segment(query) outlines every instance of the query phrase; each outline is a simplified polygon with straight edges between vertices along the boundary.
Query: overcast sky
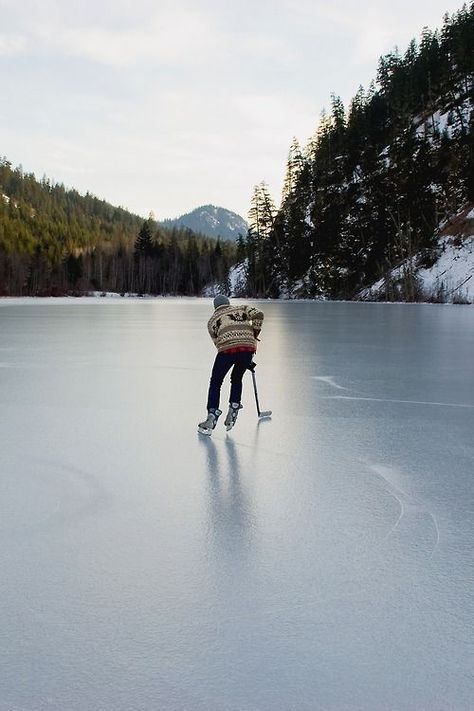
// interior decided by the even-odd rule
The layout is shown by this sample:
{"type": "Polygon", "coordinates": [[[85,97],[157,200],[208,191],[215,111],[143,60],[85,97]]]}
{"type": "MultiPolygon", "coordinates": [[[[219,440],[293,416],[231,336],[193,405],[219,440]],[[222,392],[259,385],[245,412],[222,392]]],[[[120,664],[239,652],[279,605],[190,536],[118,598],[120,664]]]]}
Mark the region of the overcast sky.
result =
{"type": "Polygon", "coordinates": [[[158,219],[176,216],[208,202],[247,215],[253,186],[265,179],[278,203],[287,154],[294,135],[304,144],[317,127],[322,108],[329,107],[331,91],[341,96],[346,105],[361,83],[366,87],[375,76],[378,57],[398,45],[402,51],[423,26],[439,27],[445,11],[453,12],[462,5],[461,0],[376,0],[185,0],[34,0],[0,0],[0,53],[2,89],[0,93],[0,154],[25,169],[93,194],[145,216],[152,210],[158,219]]]}

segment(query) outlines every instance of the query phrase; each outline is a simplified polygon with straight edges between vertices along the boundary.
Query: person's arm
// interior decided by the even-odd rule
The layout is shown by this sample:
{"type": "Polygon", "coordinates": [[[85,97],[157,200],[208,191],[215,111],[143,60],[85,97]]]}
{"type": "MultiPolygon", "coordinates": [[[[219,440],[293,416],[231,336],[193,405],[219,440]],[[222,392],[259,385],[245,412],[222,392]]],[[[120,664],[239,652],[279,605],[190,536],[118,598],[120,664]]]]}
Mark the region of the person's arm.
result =
{"type": "Polygon", "coordinates": [[[213,318],[211,318],[208,322],[208,331],[211,338],[216,346],[217,348],[217,341],[219,326],[219,320],[217,320],[213,318]]]}
{"type": "Polygon", "coordinates": [[[255,337],[257,340],[263,325],[264,316],[263,312],[258,309],[254,307],[247,307],[247,314],[252,323],[253,328],[255,337]]]}

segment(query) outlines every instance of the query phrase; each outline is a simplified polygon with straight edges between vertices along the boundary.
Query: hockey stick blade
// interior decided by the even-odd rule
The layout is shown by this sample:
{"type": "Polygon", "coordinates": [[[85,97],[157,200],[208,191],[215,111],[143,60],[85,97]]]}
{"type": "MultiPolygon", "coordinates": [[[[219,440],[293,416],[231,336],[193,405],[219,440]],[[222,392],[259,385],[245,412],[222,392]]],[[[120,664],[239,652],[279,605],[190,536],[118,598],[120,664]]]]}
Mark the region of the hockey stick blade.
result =
{"type": "Polygon", "coordinates": [[[258,416],[259,416],[260,420],[262,418],[270,418],[272,415],[272,411],[261,411],[258,416]]]}

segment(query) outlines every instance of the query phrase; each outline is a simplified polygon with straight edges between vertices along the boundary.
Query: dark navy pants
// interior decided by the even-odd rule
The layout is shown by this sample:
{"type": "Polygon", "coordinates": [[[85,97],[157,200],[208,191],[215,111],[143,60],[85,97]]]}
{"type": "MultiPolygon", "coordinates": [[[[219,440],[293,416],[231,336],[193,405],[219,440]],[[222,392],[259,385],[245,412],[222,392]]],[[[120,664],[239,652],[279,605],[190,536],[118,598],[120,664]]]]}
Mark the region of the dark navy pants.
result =
{"type": "Polygon", "coordinates": [[[227,373],[232,367],[231,380],[231,388],[229,402],[241,403],[242,379],[245,372],[252,362],[253,352],[241,352],[233,353],[219,352],[216,357],[211,374],[208,396],[207,409],[218,409],[220,401],[220,392],[222,384],[227,373]]]}

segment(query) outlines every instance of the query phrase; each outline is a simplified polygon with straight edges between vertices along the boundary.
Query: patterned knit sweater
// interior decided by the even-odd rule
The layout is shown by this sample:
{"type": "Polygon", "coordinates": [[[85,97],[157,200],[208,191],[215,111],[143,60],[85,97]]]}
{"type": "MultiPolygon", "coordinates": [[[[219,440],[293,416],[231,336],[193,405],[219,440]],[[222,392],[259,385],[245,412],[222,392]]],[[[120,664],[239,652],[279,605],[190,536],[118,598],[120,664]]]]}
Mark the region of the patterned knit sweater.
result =
{"type": "Polygon", "coordinates": [[[244,305],[240,306],[223,305],[217,308],[208,323],[208,331],[219,352],[225,351],[229,349],[237,349],[242,348],[256,351],[256,340],[261,330],[264,314],[256,308],[244,305]]]}

